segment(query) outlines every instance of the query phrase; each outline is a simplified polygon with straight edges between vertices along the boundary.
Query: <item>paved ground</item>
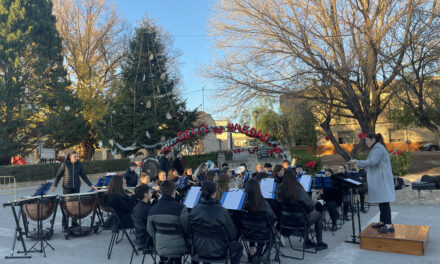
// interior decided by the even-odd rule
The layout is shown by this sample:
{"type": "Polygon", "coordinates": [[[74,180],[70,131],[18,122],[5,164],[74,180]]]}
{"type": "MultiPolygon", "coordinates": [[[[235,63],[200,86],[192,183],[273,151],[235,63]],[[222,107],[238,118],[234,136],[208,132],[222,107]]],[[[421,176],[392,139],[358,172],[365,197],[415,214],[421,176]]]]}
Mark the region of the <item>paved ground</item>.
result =
{"type": "MultiPolygon", "coordinates": [[[[300,263],[354,263],[358,264],[367,263],[409,263],[440,263],[440,218],[440,211],[438,205],[392,205],[394,224],[431,225],[430,238],[424,257],[361,250],[359,246],[343,242],[351,232],[351,225],[347,223],[333,235],[328,231],[324,233],[324,241],[329,244],[329,249],[313,254],[306,254],[305,259],[300,263]]],[[[55,251],[48,249],[46,258],[39,254],[32,254],[32,260],[5,260],[3,256],[9,255],[14,231],[14,222],[10,208],[0,207],[0,263],[29,263],[34,264],[39,263],[43,264],[104,263],[128,263],[131,252],[127,240],[123,240],[120,244],[115,246],[111,260],[107,260],[106,253],[111,234],[108,230],[98,234],[92,234],[86,237],[75,237],[70,240],[65,240],[61,230],[61,215],[59,210],[58,212],[55,227],[55,234],[49,242],[54,246],[55,251]]],[[[370,222],[378,220],[378,207],[373,205],[367,214],[362,214],[362,226],[366,226],[370,222]]],[[[32,194],[35,187],[25,187],[18,190],[18,197],[32,194]]],[[[0,196],[1,205],[12,198],[7,196],[0,196]]],[[[282,259],[282,263],[296,263],[301,261],[282,259]]],[[[282,247],[283,252],[290,254],[297,253],[282,247]]],[[[134,263],[141,263],[141,258],[137,257],[134,263]]],[[[31,245],[31,241],[27,240],[27,246],[31,245]]],[[[147,258],[147,263],[152,263],[151,259],[147,258]]]]}

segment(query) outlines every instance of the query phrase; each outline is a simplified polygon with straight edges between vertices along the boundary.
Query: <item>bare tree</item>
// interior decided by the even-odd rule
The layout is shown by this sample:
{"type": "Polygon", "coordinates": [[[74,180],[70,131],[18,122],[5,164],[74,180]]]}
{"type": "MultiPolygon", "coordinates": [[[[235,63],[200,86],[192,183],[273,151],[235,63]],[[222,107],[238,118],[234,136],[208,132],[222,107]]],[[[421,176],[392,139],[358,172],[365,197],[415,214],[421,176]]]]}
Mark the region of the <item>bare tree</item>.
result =
{"type": "MultiPolygon", "coordinates": [[[[220,96],[233,97],[237,101],[242,102],[257,96],[295,96],[328,105],[340,116],[357,120],[363,132],[374,132],[376,121],[395,93],[391,85],[398,75],[406,52],[409,48],[410,38],[417,41],[431,24],[437,21],[440,8],[438,0],[399,0],[377,1],[353,0],[220,0],[215,8],[215,16],[210,22],[212,32],[216,39],[216,47],[222,51],[221,56],[206,75],[224,84],[220,96]],[[414,19],[420,13],[426,14],[423,19],[414,19]]],[[[337,151],[347,159],[347,153],[337,148],[337,151]]],[[[334,136],[330,133],[331,142],[336,143],[334,136]]]]}
{"type": "MultiPolygon", "coordinates": [[[[426,31],[416,40],[410,37],[410,44],[403,63],[408,67],[402,66],[399,73],[400,81],[395,83],[396,89],[400,88],[402,92],[398,93],[398,97],[403,103],[407,105],[419,124],[428,129],[433,133],[437,142],[440,142],[440,114],[438,102],[440,91],[440,29],[440,24],[438,21],[428,27],[426,31]]],[[[421,13],[416,19],[424,20],[425,14],[421,13]]]]}
{"type": "Polygon", "coordinates": [[[83,114],[90,127],[88,135],[79,146],[80,153],[85,160],[91,160],[98,142],[95,126],[106,110],[105,97],[117,75],[126,42],[125,24],[118,16],[114,5],[108,4],[106,0],[54,0],[54,10],[57,20],[57,28],[63,41],[64,56],[73,86],[73,90],[83,103],[83,114]]]}

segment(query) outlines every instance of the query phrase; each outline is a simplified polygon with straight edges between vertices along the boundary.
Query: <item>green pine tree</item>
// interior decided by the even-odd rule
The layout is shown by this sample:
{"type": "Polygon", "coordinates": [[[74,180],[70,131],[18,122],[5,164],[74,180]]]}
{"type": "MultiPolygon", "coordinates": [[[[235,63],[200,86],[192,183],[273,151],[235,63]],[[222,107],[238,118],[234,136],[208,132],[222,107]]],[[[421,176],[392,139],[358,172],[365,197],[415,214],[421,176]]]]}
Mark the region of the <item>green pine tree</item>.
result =
{"type": "Polygon", "coordinates": [[[180,99],[176,93],[178,83],[178,79],[170,67],[172,56],[167,52],[170,48],[157,27],[148,20],[144,20],[136,30],[133,38],[129,44],[129,50],[125,57],[122,69],[121,80],[115,84],[115,96],[108,101],[108,112],[104,117],[100,127],[100,135],[103,142],[106,146],[110,146],[109,141],[113,140],[124,147],[130,146],[136,143],[136,148],[132,151],[122,152],[126,155],[137,152],[143,144],[148,145],[157,143],[165,139],[174,138],[178,132],[192,127],[197,117],[196,111],[187,111],[186,102],[180,99]]]}
{"type": "Polygon", "coordinates": [[[52,2],[47,0],[0,0],[0,136],[0,164],[9,164],[11,157],[19,154],[24,155],[36,148],[40,140],[45,140],[45,144],[54,147],[68,147],[79,142],[84,136],[84,123],[80,111],[81,105],[68,88],[69,84],[63,64],[61,42],[55,26],[55,19],[52,13],[52,2]]]}

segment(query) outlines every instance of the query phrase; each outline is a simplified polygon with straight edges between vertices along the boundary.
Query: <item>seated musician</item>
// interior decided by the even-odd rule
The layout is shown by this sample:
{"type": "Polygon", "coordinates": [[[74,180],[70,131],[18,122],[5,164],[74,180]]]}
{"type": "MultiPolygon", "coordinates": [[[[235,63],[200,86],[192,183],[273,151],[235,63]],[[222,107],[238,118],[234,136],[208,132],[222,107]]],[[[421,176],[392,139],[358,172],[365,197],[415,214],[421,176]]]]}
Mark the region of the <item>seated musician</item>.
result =
{"type": "Polygon", "coordinates": [[[127,170],[124,175],[125,180],[127,184],[127,187],[136,187],[138,183],[138,176],[135,170],[136,170],[137,166],[136,163],[132,162],[127,170]]]}
{"type": "Polygon", "coordinates": [[[166,172],[164,171],[159,171],[159,172],[155,181],[154,182],[155,190],[158,191],[159,189],[160,184],[166,180],[166,172]]]}
{"type": "Polygon", "coordinates": [[[227,173],[221,173],[218,178],[217,185],[216,199],[220,201],[224,192],[228,192],[229,191],[231,178],[230,177],[227,173]]]}
{"type": "MultiPolygon", "coordinates": [[[[337,188],[338,184],[336,178],[332,178],[332,188],[324,188],[324,183],[322,183],[323,187],[318,193],[319,193],[318,199],[324,200],[332,222],[332,226],[331,230],[336,232],[337,228],[338,210],[338,206],[342,206],[342,192],[337,188]]],[[[317,202],[314,208],[322,214],[323,210],[323,207],[321,203],[317,202]]],[[[330,169],[326,169],[324,173],[327,177],[331,177],[333,175],[333,171],[330,169]]]]}
{"type": "Polygon", "coordinates": [[[265,173],[269,175],[269,177],[272,173],[272,164],[270,163],[265,163],[264,165],[264,169],[265,173]]]}
{"type": "Polygon", "coordinates": [[[219,176],[216,170],[212,170],[212,169],[206,172],[204,181],[208,181],[217,182],[218,180],[218,176],[219,176]]]}
{"type": "Polygon", "coordinates": [[[150,184],[149,177],[147,173],[143,172],[140,174],[139,181],[138,185],[142,185],[143,184],[147,185],[150,184]]]}
{"type": "Polygon", "coordinates": [[[216,196],[216,184],[213,182],[207,181],[202,184],[201,193],[201,198],[199,204],[193,208],[189,216],[189,224],[191,229],[195,230],[198,228],[208,228],[218,227],[223,228],[228,238],[227,245],[224,244],[222,240],[216,240],[211,237],[198,237],[193,239],[194,247],[198,250],[197,254],[203,257],[222,257],[220,254],[224,247],[229,247],[231,258],[231,264],[238,264],[242,255],[243,247],[241,243],[237,241],[236,230],[231,218],[227,209],[223,208],[215,198],[216,196]]]}
{"type": "Polygon", "coordinates": [[[258,163],[256,166],[256,171],[252,174],[254,175],[252,175],[254,179],[255,177],[258,173],[260,173],[264,171],[261,163],[258,163]]]}
{"type": "Polygon", "coordinates": [[[269,176],[264,172],[260,172],[256,174],[253,177],[253,179],[257,180],[259,182],[264,178],[269,178],[269,176]]]}
{"type": "Polygon", "coordinates": [[[133,223],[131,218],[131,214],[134,207],[136,203],[136,200],[134,196],[128,196],[124,190],[123,181],[123,177],[119,176],[120,175],[116,175],[111,178],[109,186],[104,197],[104,204],[114,209],[118,215],[123,228],[129,228],[133,227],[133,223]]]}
{"type": "MultiPolygon", "coordinates": [[[[277,195],[280,202],[283,207],[289,208],[289,205],[294,205],[299,202],[304,208],[307,214],[307,218],[310,225],[314,223],[315,229],[317,242],[316,244],[311,241],[306,234],[305,240],[305,244],[306,248],[316,247],[317,250],[327,249],[327,244],[322,241],[322,218],[320,213],[314,210],[314,202],[308,194],[303,188],[301,184],[296,180],[296,175],[291,172],[293,171],[287,170],[284,176],[283,183],[279,187],[278,193],[277,195]]],[[[292,231],[290,230],[281,230],[282,236],[290,236],[292,231]]]]}
{"type": "Polygon", "coordinates": [[[295,169],[296,174],[297,176],[301,176],[305,174],[307,172],[305,172],[303,167],[301,165],[297,165],[295,169]]]}
{"type": "MultiPolygon", "coordinates": [[[[174,183],[170,181],[164,181],[160,186],[160,191],[162,196],[158,203],[150,208],[148,216],[147,227],[148,234],[153,238],[156,251],[161,256],[176,256],[183,255],[186,250],[186,243],[185,239],[188,235],[188,211],[186,207],[178,203],[175,199],[176,192],[174,183]],[[174,232],[169,232],[170,229],[174,229],[174,232]]],[[[168,263],[181,264],[181,258],[174,258],[170,261],[166,262],[165,258],[161,257],[161,263],[168,263]]]]}
{"type": "MultiPolygon", "coordinates": [[[[245,203],[243,209],[246,213],[244,214],[265,214],[268,221],[269,226],[272,228],[277,220],[276,216],[268,202],[263,198],[260,187],[259,182],[255,179],[250,179],[247,184],[245,190],[246,194],[247,194],[245,203]]],[[[260,259],[266,258],[264,263],[269,263],[270,252],[270,248],[266,247],[270,245],[258,244],[255,252],[255,243],[249,242],[249,251],[248,262],[254,263],[254,259],[254,258],[258,258],[255,261],[258,264],[260,259]]]]}
{"type": "Polygon", "coordinates": [[[295,170],[296,168],[291,167],[291,163],[288,161],[290,160],[286,160],[286,159],[282,161],[282,165],[285,170],[295,170]]]}
{"type": "Polygon", "coordinates": [[[192,181],[197,182],[199,186],[201,182],[204,181],[204,178],[207,171],[207,165],[204,163],[202,163],[198,168],[196,178],[194,178],[194,176],[192,181]]]}
{"type": "Polygon", "coordinates": [[[284,167],[281,165],[277,164],[274,168],[273,172],[271,176],[271,177],[275,179],[275,181],[277,184],[281,184],[283,180],[283,178],[285,171],[284,167]]]}
{"type": "Polygon", "coordinates": [[[352,219],[348,217],[348,213],[350,206],[350,189],[348,185],[343,180],[344,178],[348,178],[347,170],[345,165],[343,164],[339,164],[338,167],[338,174],[333,175],[338,179],[339,179],[338,187],[339,189],[342,193],[342,197],[343,203],[342,202],[343,208],[343,215],[344,221],[348,221],[352,219]]]}
{"type": "Polygon", "coordinates": [[[175,169],[170,169],[169,173],[168,174],[167,180],[169,180],[175,182],[177,181],[180,176],[177,170],[175,169]]]}
{"type": "Polygon", "coordinates": [[[151,207],[149,203],[152,196],[152,192],[148,185],[141,185],[136,187],[134,191],[136,197],[138,201],[132,212],[131,217],[133,221],[135,229],[135,237],[136,235],[135,243],[138,248],[153,248],[153,242],[151,237],[149,237],[147,230],[147,226],[148,214],[151,207]]]}

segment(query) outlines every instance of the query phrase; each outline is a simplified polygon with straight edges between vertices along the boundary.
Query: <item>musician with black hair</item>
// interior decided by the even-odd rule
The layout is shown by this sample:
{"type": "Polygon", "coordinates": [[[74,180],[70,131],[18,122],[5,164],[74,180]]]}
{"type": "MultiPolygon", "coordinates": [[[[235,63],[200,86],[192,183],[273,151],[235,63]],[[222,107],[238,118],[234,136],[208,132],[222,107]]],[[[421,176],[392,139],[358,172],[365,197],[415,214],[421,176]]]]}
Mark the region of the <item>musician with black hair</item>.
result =
{"type": "Polygon", "coordinates": [[[273,172],[271,176],[271,177],[275,179],[275,181],[278,185],[282,183],[284,174],[286,170],[285,169],[282,165],[278,164],[274,167],[274,168],[273,172]]]}
{"type": "Polygon", "coordinates": [[[202,184],[201,191],[201,198],[199,204],[193,208],[189,216],[189,225],[192,230],[202,229],[217,228],[223,229],[227,237],[227,241],[223,241],[212,237],[197,236],[193,238],[194,247],[198,249],[197,255],[212,258],[221,257],[222,251],[225,247],[229,247],[231,258],[231,264],[238,264],[242,255],[243,247],[241,243],[237,241],[236,230],[228,211],[219,204],[218,200],[215,199],[216,195],[216,183],[207,181],[202,184]]]}
{"type": "MultiPolygon", "coordinates": [[[[318,199],[321,200],[321,199],[325,201],[325,206],[326,206],[330,216],[332,224],[331,231],[337,231],[338,207],[342,205],[342,195],[343,197],[342,191],[338,188],[340,181],[333,176],[333,171],[330,169],[326,169],[324,173],[326,177],[331,177],[332,187],[325,188],[324,183],[322,177],[322,184],[323,188],[318,192],[318,199]]],[[[322,204],[318,201],[315,205],[315,209],[322,214],[324,209],[322,204]]]]}
{"type": "Polygon", "coordinates": [[[131,218],[131,214],[133,209],[136,204],[136,198],[133,196],[129,196],[124,190],[123,181],[123,177],[118,175],[114,175],[111,179],[107,190],[104,196],[104,204],[114,209],[120,219],[121,223],[124,228],[131,228],[134,226],[131,218]]]}
{"type": "Polygon", "coordinates": [[[153,247],[153,243],[152,239],[148,234],[147,230],[147,226],[148,214],[151,207],[150,205],[150,201],[152,197],[152,191],[148,185],[141,185],[136,187],[134,191],[136,199],[137,197],[138,202],[133,209],[131,216],[134,224],[135,232],[135,244],[140,248],[149,248],[153,247]]]}
{"type": "MultiPolygon", "coordinates": [[[[307,214],[307,219],[309,224],[314,224],[315,228],[317,242],[316,244],[311,241],[307,233],[305,239],[305,247],[307,248],[314,247],[319,250],[327,249],[327,244],[322,241],[322,218],[320,213],[314,210],[315,206],[313,201],[307,192],[303,188],[301,184],[297,181],[296,176],[290,170],[285,173],[283,181],[278,190],[277,197],[280,202],[282,206],[283,210],[288,209],[293,206],[299,203],[304,209],[307,214]]],[[[281,233],[284,236],[290,236],[292,231],[290,230],[283,230],[282,228],[281,233]]]]}
{"type": "Polygon", "coordinates": [[[265,163],[264,165],[264,169],[265,173],[269,175],[269,177],[272,173],[272,164],[270,163],[265,163]]]}
{"type": "MultiPolygon", "coordinates": [[[[185,254],[186,248],[186,239],[188,236],[188,211],[186,207],[178,203],[175,199],[176,192],[174,183],[170,181],[163,181],[160,186],[160,190],[162,197],[156,205],[152,206],[149,212],[147,224],[147,229],[148,233],[153,239],[156,251],[161,256],[177,256],[185,254]],[[172,227],[179,232],[170,233],[168,230],[172,227]]],[[[181,258],[173,258],[167,262],[166,259],[161,257],[161,263],[168,263],[181,264],[181,258]]]]}

